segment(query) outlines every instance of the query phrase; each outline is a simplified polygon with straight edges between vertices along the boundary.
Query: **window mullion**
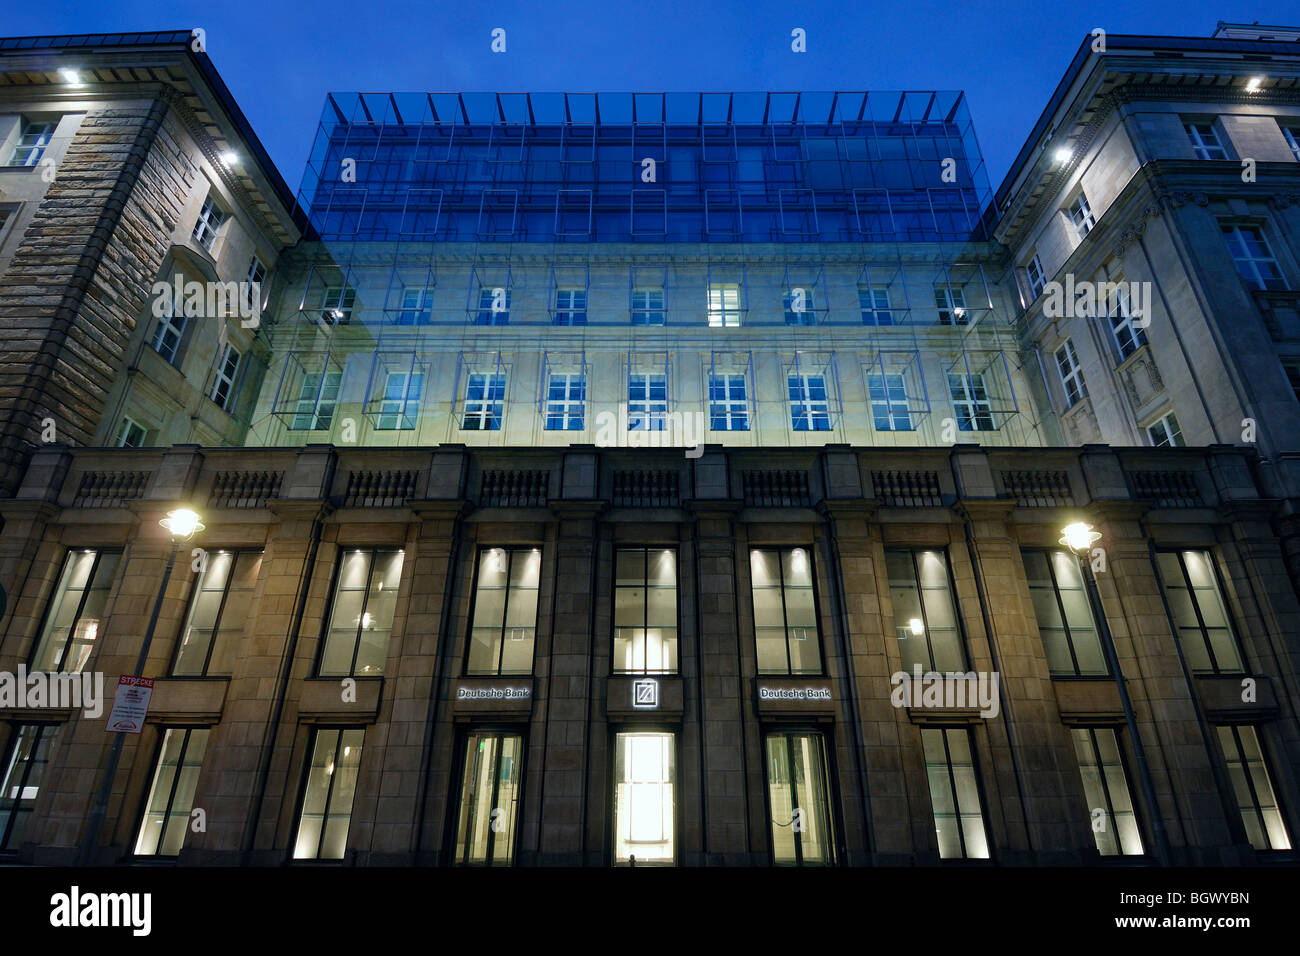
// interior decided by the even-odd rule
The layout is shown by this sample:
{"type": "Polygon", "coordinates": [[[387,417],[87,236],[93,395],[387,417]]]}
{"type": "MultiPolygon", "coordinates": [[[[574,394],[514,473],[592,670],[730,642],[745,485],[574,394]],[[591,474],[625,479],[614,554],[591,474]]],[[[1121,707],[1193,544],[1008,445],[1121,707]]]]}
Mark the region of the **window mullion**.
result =
{"type": "Polygon", "coordinates": [[[102,551],[97,551],[78,602],[77,610],[73,620],[63,647],[60,652],[55,673],[63,672],[70,651],[87,601],[92,590],[103,553],[102,551]]]}

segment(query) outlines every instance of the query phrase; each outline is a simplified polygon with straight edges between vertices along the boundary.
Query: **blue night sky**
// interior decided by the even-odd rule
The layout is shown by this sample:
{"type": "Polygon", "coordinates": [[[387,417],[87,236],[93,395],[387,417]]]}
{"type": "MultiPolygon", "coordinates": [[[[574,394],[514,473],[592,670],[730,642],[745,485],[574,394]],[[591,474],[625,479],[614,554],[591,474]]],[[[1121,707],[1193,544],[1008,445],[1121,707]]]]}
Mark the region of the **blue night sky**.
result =
{"type": "Polygon", "coordinates": [[[966,1],[914,0],[883,5],[779,0],[712,2],[694,0],[538,0],[519,2],[394,3],[377,0],[315,0],[291,4],[237,0],[157,4],[132,0],[67,0],[59,5],[9,4],[0,27],[0,36],[205,28],[210,56],[290,186],[296,191],[327,90],[676,91],[718,90],[965,89],[992,187],[997,187],[1084,36],[1096,26],[1113,33],[1209,36],[1218,21],[1276,23],[1297,20],[1272,5],[1225,0],[1214,4],[1169,0],[1059,4],[1037,0],[966,1]],[[492,54],[490,32],[498,26],[507,30],[507,53],[492,54]],[[807,32],[807,53],[792,53],[790,34],[798,26],[807,32]]]}

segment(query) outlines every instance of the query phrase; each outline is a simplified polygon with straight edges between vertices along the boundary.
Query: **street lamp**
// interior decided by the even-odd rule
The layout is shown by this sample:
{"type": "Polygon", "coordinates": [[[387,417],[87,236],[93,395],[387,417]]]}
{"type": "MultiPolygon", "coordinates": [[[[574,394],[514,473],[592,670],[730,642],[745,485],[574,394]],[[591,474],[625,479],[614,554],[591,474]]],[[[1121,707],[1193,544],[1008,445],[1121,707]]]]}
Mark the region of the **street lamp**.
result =
{"type": "Polygon", "coordinates": [[[1089,558],[1093,545],[1103,536],[1086,523],[1077,521],[1063,528],[1059,543],[1068,549],[1079,559],[1094,618],[1097,622],[1104,652],[1117,686],[1140,777],[1145,798],[1150,809],[1158,864],[1169,865],[1169,853],[1166,833],[1155,794],[1152,778],[1124,677],[1121,670],[1114,642],[1107,620],[1089,558]]]}
{"type": "MultiPolygon", "coordinates": [[[[168,584],[180,546],[206,527],[193,509],[179,508],[169,512],[158,522],[170,535],[171,547],[164,573],[133,674],[142,676],[168,584]]],[[[104,775],[87,823],[87,828],[78,863],[83,866],[92,866],[105,820],[113,782],[120,760],[125,738],[125,731],[115,732],[104,775]]]]}

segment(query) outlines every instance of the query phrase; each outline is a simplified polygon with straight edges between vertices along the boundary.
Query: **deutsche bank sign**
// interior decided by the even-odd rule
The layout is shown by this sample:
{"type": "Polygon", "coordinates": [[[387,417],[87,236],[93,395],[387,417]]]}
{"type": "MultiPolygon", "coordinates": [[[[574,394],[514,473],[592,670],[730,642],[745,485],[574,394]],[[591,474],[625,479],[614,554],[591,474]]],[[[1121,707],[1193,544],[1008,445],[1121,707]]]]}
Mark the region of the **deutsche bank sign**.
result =
{"type": "Polygon", "coordinates": [[[641,709],[653,709],[658,707],[658,696],[659,685],[656,679],[647,678],[636,680],[633,684],[633,707],[641,709]]]}

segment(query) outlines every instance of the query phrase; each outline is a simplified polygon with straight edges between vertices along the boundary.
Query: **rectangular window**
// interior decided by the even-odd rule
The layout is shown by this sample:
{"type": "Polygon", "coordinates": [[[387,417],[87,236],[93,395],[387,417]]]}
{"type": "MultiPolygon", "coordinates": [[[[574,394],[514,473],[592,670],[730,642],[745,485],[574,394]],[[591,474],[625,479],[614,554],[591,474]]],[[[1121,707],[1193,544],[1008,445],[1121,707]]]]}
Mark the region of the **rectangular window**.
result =
{"type": "Polygon", "coordinates": [[[51,140],[56,124],[55,122],[33,122],[23,119],[21,123],[21,129],[19,139],[9,157],[7,165],[13,167],[31,167],[39,164],[51,140]]]}
{"type": "Polygon", "coordinates": [[[959,431],[985,431],[996,430],[996,424],[991,408],[991,404],[982,374],[972,373],[968,375],[959,373],[948,373],[948,382],[959,431]]]}
{"type": "Polygon", "coordinates": [[[822,670],[811,563],[808,551],[803,548],[751,551],[751,576],[757,667],[759,673],[777,675],[820,674],[822,670]]]}
{"type": "Polygon", "coordinates": [[[894,617],[895,629],[904,669],[910,674],[918,664],[924,672],[966,671],[966,661],[945,554],[936,550],[899,550],[885,551],[894,617]]]}
{"type": "Polygon", "coordinates": [[[945,286],[935,288],[934,292],[939,324],[944,325],[967,325],[969,321],[964,295],[964,290],[960,288],[949,288],[945,286]]]}
{"type": "Polygon", "coordinates": [[[327,324],[349,324],[355,304],[356,290],[349,285],[326,286],[322,292],[320,316],[323,322],[327,324]]]}
{"type": "Polygon", "coordinates": [[[128,417],[124,417],[118,431],[116,443],[117,447],[128,447],[135,448],[142,447],[146,444],[148,433],[146,429],[128,417]]]}
{"type": "Polygon", "coordinates": [[[1239,273],[1249,287],[1259,290],[1286,290],[1287,286],[1267,239],[1258,226],[1221,225],[1221,230],[1239,273]]]}
{"type": "Polygon", "coordinates": [[[768,797],[774,865],[830,866],[835,859],[833,819],[830,806],[829,777],[822,734],[812,732],[769,733],[765,742],[768,797]]]}
{"type": "Polygon", "coordinates": [[[265,281],[267,274],[267,268],[255,254],[250,261],[247,276],[247,281],[250,286],[261,286],[265,281]]]}
{"type": "Polygon", "coordinates": [[[289,430],[328,430],[331,426],[341,385],[342,371],[304,374],[289,426],[289,430]]]}
{"type": "Polygon", "coordinates": [[[1300,126],[1284,126],[1281,128],[1285,140],[1294,157],[1300,161],[1300,126]]]}
{"type": "Polygon", "coordinates": [[[709,381],[709,403],[710,429],[722,431],[747,431],[749,427],[746,377],[744,373],[711,373],[709,381]]]}
{"type": "Polygon", "coordinates": [[[1120,289],[1117,295],[1114,311],[1109,314],[1112,333],[1122,360],[1127,358],[1147,343],[1144,327],[1135,324],[1129,305],[1127,289],[1120,289]]]}
{"type": "Polygon", "coordinates": [[[404,555],[402,550],[366,550],[356,549],[342,554],[317,676],[376,676],[384,673],[404,555]]]}
{"type": "Polygon", "coordinates": [[[171,670],[172,676],[187,677],[225,676],[233,674],[236,655],[260,571],[263,553],[259,551],[235,552],[223,550],[209,553],[195,583],[184,626],[181,632],[171,670]]]}
{"type": "Polygon", "coordinates": [[[1197,674],[1239,674],[1245,672],[1244,657],[1233,629],[1219,585],[1213,557],[1209,551],[1199,550],[1163,551],[1157,554],[1157,563],[1180,645],[1193,672],[1197,674]]]}
{"type": "Polygon", "coordinates": [[[1201,121],[1199,122],[1185,122],[1183,125],[1197,159],[1204,160],[1227,160],[1227,154],[1219,139],[1213,123],[1201,121]]]}
{"type": "Polygon", "coordinates": [[[361,758],[365,731],[361,728],[320,728],[315,731],[295,842],[294,859],[343,859],[346,851],[347,837],[361,758]]]}
{"type": "Polygon", "coordinates": [[[1035,617],[1051,674],[1055,677],[1094,677],[1109,675],[1078,560],[1073,554],[1059,550],[1044,551],[1024,549],[1022,555],[1035,617]]]}
{"type": "Polygon", "coordinates": [[[921,733],[929,787],[941,859],[987,859],[990,855],[983,816],[978,779],[974,763],[969,728],[922,728],[921,733]]]}
{"type": "Polygon", "coordinates": [[[668,406],[667,395],[667,376],[663,373],[630,373],[628,388],[628,431],[639,430],[662,431],[666,428],[668,406]]]}
{"type": "Polygon", "coordinates": [[[1251,725],[1220,726],[1215,727],[1224,754],[1235,797],[1251,844],[1258,850],[1291,850],[1291,842],[1273,786],[1256,727],[1251,725]]]}
{"type": "Polygon", "coordinates": [[[633,289],[631,301],[632,310],[631,315],[632,325],[660,326],[665,324],[665,297],[663,288],[653,289],[633,289]]]}
{"type": "Polygon", "coordinates": [[[226,213],[218,204],[214,196],[209,195],[205,200],[202,206],[193,231],[193,238],[204,249],[210,251],[221,227],[227,217],[226,213]]]}
{"type": "Polygon", "coordinates": [[[523,742],[520,735],[489,732],[473,732],[466,739],[456,840],[455,862],[459,865],[482,866],[508,866],[513,863],[522,777],[523,742]]]}
{"type": "Polygon", "coordinates": [[[1081,367],[1075,350],[1071,341],[1067,339],[1055,353],[1055,359],[1065,394],[1068,407],[1072,407],[1088,395],[1081,367]]]}
{"type": "Polygon", "coordinates": [[[1295,397],[1300,401],[1300,363],[1292,362],[1285,362],[1283,366],[1284,373],[1295,397]]]}
{"type": "Polygon", "coordinates": [[[677,587],[675,550],[662,548],[619,548],[616,557],[613,669],[616,674],[676,673],[678,664],[677,651],[677,587]]]}
{"type": "Polygon", "coordinates": [[[708,288],[708,323],[710,327],[735,327],[741,325],[740,302],[740,288],[738,284],[730,283],[713,283],[708,288]]]}
{"type": "Polygon", "coordinates": [[[545,430],[583,430],[585,426],[585,402],[586,386],[584,373],[553,373],[549,376],[546,406],[545,430]]]}
{"type": "Polygon", "coordinates": [[[1177,418],[1172,411],[1164,415],[1145,428],[1152,447],[1183,447],[1185,444],[1177,418]]]}
{"type": "Polygon", "coordinates": [[[1067,214],[1074,228],[1077,237],[1081,242],[1095,225],[1095,218],[1085,195],[1081,193],[1068,205],[1067,214]]]}
{"type": "Polygon", "coordinates": [[[1115,730],[1107,727],[1094,728],[1071,728],[1071,734],[1080,768],[1091,828],[1098,851],[1102,856],[1142,855],[1144,851],[1136,814],[1121,755],[1115,730]]]}
{"type": "Polygon", "coordinates": [[[376,427],[381,430],[410,430],[415,428],[423,385],[424,374],[420,373],[395,373],[391,372],[386,375],[383,395],[376,420],[376,427]]]}
{"type": "Polygon", "coordinates": [[[578,326],[587,324],[587,293],[585,289],[561,289],[556,291],[556,310],[554,314],[554,324],[560,326],[578,326]]]}
{"type": "Polygon", "coordinates": [[[672,733],[636,732],[615,734],[615,842],[614,865],[672,865],[675,859],[675,737],[672,733]]]}
{"type": "Polygon", "coordinates": [[[474,373],[467,376],[465,400],[461,426],[462,430],[501,430],[503,417],[506,379],[505,374],[492,374],[474,373]]]}
{"type": "Polygon", "coordinates": [[[910,416],[905,378],[902,374],[871,374],[867,376],[874,426],[878,431],[911,431],[913,426],[910,416]]]}
{"type": "Polygon", "coordinates": [[[179,854],[190,826],[190,816],[209,733],[208,728],[168,728],[165,732],[137,837],[134,851],[137,856],[175,856],[179,854]]]}
{"type": "Polygon", "coordinates": [[[402,293],[401,308],[396,321],[397,325],[425,325],[430,324],[433,289],[420,287],[403,289],[402,293]]]}
{"type": "Polygon", "coordinates": [[[888,289],[871,289],[860,286],[858,290],[859,307],[863,325],[875,326],[894,326],[894,319],[888,289]]]}
{"type": "Polygon", "coordinates": [[[1039,297],[1042,293],[1046,284],[1045,275],[1039,256],[1036,252],[1026,265],[1026,272],[1031,302],[1039,297]]]}
{"type": "Polygon", "coordinates": [[[541,561],[539,548],[485,548],[480,553],[466,674],[472,676],[528,675],[532,673],[541,561]]]}
{"type": "Polygon", "coordinates": [[[233,404],[234,386],[242,355],[233,345],[227,344],[217,365],[215,381],[210,396],[211,400],[221,408],[228,411],[233,404]]]}
{"type": "Polygon", "coordinates": [[[805,287],[794,287],[789,290],[784,297],[785,321],[787,325],[798,326],[809,326],[817,324],[813,301],[813,289],[805,287]]]}
{"type": "Polygon", "coordinates": [[[68,552],[60,579],[49,604],[41,635],[29,664],[29,671],[80,673],[85,666],[93,650],[101,628],[112,582],[120,560],[120,553],[86,549],[68,552]]]}
{"type": "Polygon", "coordinates": [[[484,326],[509,325],[511,290],[501,287],[482,287],[479,293],[478,311],[476,315],[475,324],[484,326]]]}
{"type": "Polygon", "coordinates": [[[788,389],[792,427],[796,431],[817,431],[830,430],[829,398],[824,375],[788,374],[788,389]]]}
{"type": "Polygon", "coordinates": [[[0,798],[0,851],[15,851],[21,847],[60,728],[58,724],[22,724],[17,726],[6,762],[0,798]]]}
{"type": "Polygon", "coordinates": [[[163,314],[160,318],[150,342],[152,348],[169,362],[175,362],[186,325],[186,318],[184,314],[175,315],[175,303],[170,293],[164,295],[163,304],[163,314]]]}

